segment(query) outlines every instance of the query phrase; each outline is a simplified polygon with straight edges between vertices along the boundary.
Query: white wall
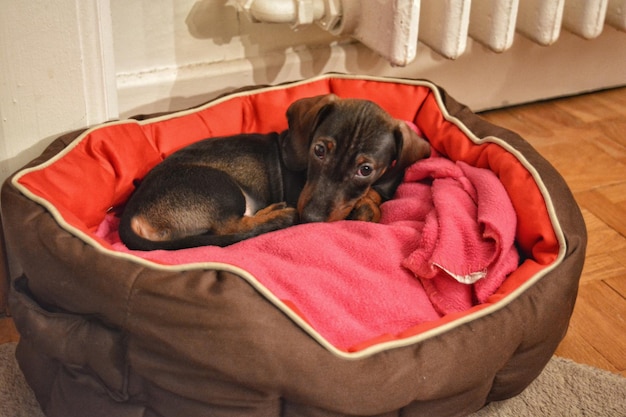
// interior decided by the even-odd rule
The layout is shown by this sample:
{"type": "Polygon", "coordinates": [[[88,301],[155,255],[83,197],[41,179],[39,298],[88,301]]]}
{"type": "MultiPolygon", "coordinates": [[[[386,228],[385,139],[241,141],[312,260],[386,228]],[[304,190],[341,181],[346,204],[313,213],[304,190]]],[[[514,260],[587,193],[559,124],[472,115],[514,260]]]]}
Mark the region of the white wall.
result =
{"type": "Polygon", "coordinates": [[[420,44],[416,61],[405,68],[393,67],[374,53],[351,39],[336,39],[314,25],[293,32],[288,25],[253,24],[227,0],[0,0],[0,149],[0,180],[38,154],[55,137],[67,131],[134,114],[179,109],[200,103],[221,93],[246,85],[273,84],[309,77],[331,71],[430,79],[447,89],[454,97],[476,110],[626,84],[626,34],[606,26],[600,38],[588,41],[564,31],[554,46],[542,47],[519,35],[515,36],[513,48],[498,55],[471,41],[465,55],[451,62],[420,44]]]}
{"type": "Polygon", "coordinates": [[[4,180],[8,175],[39,154],[52,138],[64,132],[104,121],[118,116],[109,9],[107,1],[66,0],[36,0],[22,1],[0,0],[0,115],[2,122],[0,126],[0,180],[4,180]]]}
{"type": "Polygon", "coordinates": [[[326,59],[336,38],[314,25],[294,31],[286,24],[271,25],[255,24],[239,13],[236,7],[226,0],[178,0],[174,2],[167,0],[112,0],[115,53],[123,117],[140,112],[179,109],[240,86],[280,82],[288,78],[292,64],[301,67],[299,78],[316,75],[324,70],[326,59]],[[312,54],[316,55],[316,64],[310,61],[312,54]]]}

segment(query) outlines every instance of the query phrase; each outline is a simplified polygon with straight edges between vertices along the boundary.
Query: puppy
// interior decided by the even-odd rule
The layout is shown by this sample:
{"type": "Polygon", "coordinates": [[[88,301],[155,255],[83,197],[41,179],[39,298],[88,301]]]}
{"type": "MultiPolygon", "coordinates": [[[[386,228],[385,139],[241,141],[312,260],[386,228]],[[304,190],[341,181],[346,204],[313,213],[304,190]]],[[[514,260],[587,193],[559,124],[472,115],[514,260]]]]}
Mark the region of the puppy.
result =
{"type": "Polygon", "coordinates": [[[208,245],[226,246],[248,238],[303,222],[337,221],[345,219],[378,221],[380,217],[380,204],[392,197],[403,176],[405,168],[430,154],[429,144],[415,133],[406,123],[395,119],[370,100],[342,99],[332,94],[301,99],[293,103],[287,110],[288,130],[281,133],[247,134],[203,140],[177,151],[160,163],[141,181],[124,208],[119,227],[120,237],[128,248],[137,250],[178,249],[208,245]]]}

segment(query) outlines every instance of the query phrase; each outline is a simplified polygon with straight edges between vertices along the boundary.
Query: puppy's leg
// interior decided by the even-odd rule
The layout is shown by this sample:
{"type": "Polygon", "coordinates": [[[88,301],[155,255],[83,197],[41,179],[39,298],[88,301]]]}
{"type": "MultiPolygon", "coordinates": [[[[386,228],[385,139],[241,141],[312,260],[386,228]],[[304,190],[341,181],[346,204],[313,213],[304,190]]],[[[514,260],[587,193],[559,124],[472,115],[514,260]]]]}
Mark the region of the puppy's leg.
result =
{"type": "Polygon", "coordinates": [[[357,220],[373,222],[379,222],[381,216],[380,207],[382,200],[380,194],[373,189],[371,187],[366,194],[358,200],[353,209],[348,216],[347,219],[352,220],[357,220]]]}
{"type": "Polygon", "coordinates": [[[166,166],[159,171],[155,170],[146,177],[127,203],[120,222],[120,236],[129,249],[145,250],[164,249],[180,249],[188,247],[211,245],[226,246],[257,235],[287,227],[297,223],[297,211],[283,203],[274,204],[258,211],[253,216],[246,216],[246,196],[236,182],[227,174],[222,171],[202,166],[178,166],[166,166]]]}
{"type": "Polygon", "coordinates": [[[282,202],[270,205],[258,211],[251,216],[246,216],[234,218],[224,224],[216,230],[217,234],[225,235],[234,234],[246,234],[253,236],[288,227],[294,225],[297,221],[297,209],[288,207],[286,203],[282,202]]]}
{"type": "Polygon", "coordinates": [[[245,198],[239,187],[227,174],[211,168],[191,165],[172,165],[153,170],[143,181],[127,203],[120,221],[120,237],[131,248],[145,249],[151,247],[146,241],[160,242],[176,240],[190,236],[213,232],[231,218],[243,216],[246,206],[245,198]]]}

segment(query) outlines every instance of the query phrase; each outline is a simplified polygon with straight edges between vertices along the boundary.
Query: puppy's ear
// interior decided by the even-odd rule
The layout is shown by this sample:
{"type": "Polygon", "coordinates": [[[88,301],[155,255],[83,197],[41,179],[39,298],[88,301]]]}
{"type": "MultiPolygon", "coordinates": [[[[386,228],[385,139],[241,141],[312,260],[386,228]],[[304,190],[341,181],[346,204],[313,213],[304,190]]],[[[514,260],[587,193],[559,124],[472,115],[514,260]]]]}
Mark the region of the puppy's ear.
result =
{"type": "Polygon", "coordinates": [[[295,171],[302,171],[307,168],[309,147],[313,132],[318,125],[331,108],[331,104],[340,98],[333,94],[327,94],[318,96],[300,99],[291,104],[287,110],[288,130],[287,134],[281,137],[281,150],[284,162],[288,169],[295,171]]]}
{"type": "Polygon", "coordinates": [[[396,158],[394,163],[372,187],[386,200],[391,199],[397,187],[403,179],[405,169],[419,160],[430,156],[430,144],[424,139],[419,136],[406,122],[400,121],[394,131],[394,136],[396,147],[396,158]]]}

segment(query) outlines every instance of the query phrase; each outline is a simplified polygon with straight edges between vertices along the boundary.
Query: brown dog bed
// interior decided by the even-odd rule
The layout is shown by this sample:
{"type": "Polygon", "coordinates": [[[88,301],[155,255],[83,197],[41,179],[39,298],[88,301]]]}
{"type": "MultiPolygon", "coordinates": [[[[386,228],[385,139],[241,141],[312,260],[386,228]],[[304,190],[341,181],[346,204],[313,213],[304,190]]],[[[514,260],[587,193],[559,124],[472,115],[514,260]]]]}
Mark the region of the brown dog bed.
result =
{"type": "MultiPolygon", "coordinates": [[[[2,211],[9,248],[16,261],[10,305],[21,336],[17,358],[45,413],[50,416],[374,416],[463,415],[521,392],[542,370],[565,333],[573,307],[587,240],[583,220],[568,188],[557,172],[518,135],[483,121],[430,82],[334,75],[288,84],[233,93],[198,108],[157,117],[111,123],[60,137],[36,160],[5,183],[2,192],[2,211]],[[125,249],[117,238],[115,208],[123,204],[133,190],[133,183],[163,158],[182,146],[204,138],[250,132],[280,131],[286,128],[285,110],[295,99],[328,93],[375,101],[394,117],[412,123],[431,144],[435,156],[410,168],[395,198],[386,203],[382,224],[351,222],[305,224],[270,233],[228,247],[139,253],[125,249]],[[441,221],[429,222],[432,217],[416,218],[423,195],[433,197],[429,210],[436,206],[436,187],[443,184],[441,171],[456,178],[450,190],[476,206],[479,220],[476,231],[498,255],[473,268],[481,275],[465,283],[450,280],[448,267],[424,268],[417,250],[425,245],[429,224],[443,231],[459,211],[444,205],[441,221]],[[507,197],[502,206],[479,188],[495,178],[507,197]],[[512,236],[493,237],[498,221],[512,236]],[[502,217],[509,207],[514,217],[502,217]],[[399,203],[416,196],[408,206],[399,203]]],[[[471,259],[470,239],[442,233],[434,240],[450,258],[471,259]]]]}

